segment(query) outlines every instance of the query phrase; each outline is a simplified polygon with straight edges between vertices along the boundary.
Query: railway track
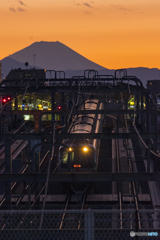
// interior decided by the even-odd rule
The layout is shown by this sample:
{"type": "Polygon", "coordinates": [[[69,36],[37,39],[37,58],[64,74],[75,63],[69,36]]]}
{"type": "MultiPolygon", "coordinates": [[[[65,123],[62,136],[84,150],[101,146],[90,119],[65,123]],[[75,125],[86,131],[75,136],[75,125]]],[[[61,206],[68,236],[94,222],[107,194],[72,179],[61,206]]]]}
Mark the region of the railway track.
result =
{"type": "MultiPolygon", "coordinates": [[[[150,204],[152,207],[151,195],[147,188],[143,189],[143,183],[140,187],[140,193],[135,182],[122,182],[114,183],[100,184],[96,184],[83,195],[81,204],[77,204],[76,196],[70,190],[66,195],[64,192],[63,185],[53,186],[53,184],[49,184],[48,191],[48,195],[46,209],[59,209],[63,210],[63,213],[59,214],[56,223],[55,228],[59,230],[70,229],[70,219],[77,219],[73,224],[74,229],[79,229],[84,228],[84,220],[81,215],[75,218],[74,213],[66,212],[69,210],[77,210],[92,209],[96,210],[100,209],[107,210],[116,210],[117,212],[110,214],[110,218],[108,221],[108,213],[104,213],[104,218],[108,225],[111,229],[118,228],[122,229],[126,228],[132,229],[134,225],[135,215],[136,215],[139,230],[149,226],[149,224],[146,220],[142,227],[143,219],[147,219],[146,213],[141,213],[139,212],[150,204]],[[135,213],[124,214],[125,209],[135,210],[135,213]],[[56,195],[56,189],[60,186],[61,190],[60,189],[61,196],[56,195]],[[143,197],[148,196],[145,201],[143,197]],[[126,218],[129,221],[126,223],[126,218]]],[[[100,155],[98,165],[98,172],[115,172],[119,173],[128,172],[126,173],[138,172],[137,162],[135,164],[135,158],[131,140],[124,140],[126,141],[116,139],[106,143],[101,142],[100,151],[100,155]],[[110,153],[112,148],[112,154],[110,153]],[[107,144],[108,150],[106,147],[107,144]]],[[[14,203],[15,208],[27,209],[31,207],[31,205],[34,210],[36,201],[39,201],[39,208],[41,208],[44,195],[45,184],[37,186],[36,184],[28,185],[24,187],[20,186],[12,190],[13,194],[17,194],[21,192],[23,187],[23,194],[17,198],[17,199],[14,203]],[[27,195],[34,195],[33,199],[29,199],[29,205],[27,205],[27,195]]],[[[40,171],[46,173],[48,164],[49,150],[41,158],[40,167],[40,171]]],[[[128,132],[127,121],[125,117],[123,126],[117,130],[122,133],[128,132]]],[[[25,218],[22,218],[17,226],[18,230],[28,216],[26,214],[25,218]]],[[[46,223],[42,220],[38,228],[44,227],[46,223]]],[[[29,166],[26,166],[22,173],[28,172],[29,166]]],[[[53,172],[56,166],[54,163],[50,171],[53,172]]],[[[33,224],[33,219],[31,219],[29,224],[33,224]]],[[[105,129],[107,135],[107,131],[111,131],[111,129],[105,129]]],[[[98,216],[96,221],[100,221],[98,216]]],[[[114,131],[116,131],[116,125],[114,131]]],[[[152,218],[150,214],[149,218],[152,218]]]]}
{"type": "MultiPolygon", "coordinates": [[[[140,215],[140,210],[144,209],[148,204],[149,202],[146,202],[146,204],[142,205],[139,200],[138,196],[139,190],[136,183],[134,181],[130,182],[118,182],[117,185],[117,189],[119,206],[120,214],[119,218],[120,220],[120,228],[122,229],[124,225],[123,221],[124,217],[123,218],[122,210],[130,208],[132,209],[134,208],[136,212],[137,218],[138,229],[142,229],[141,223],[143,218],[146,217],[144,214],[140,215]],[[123,200],[126,198],[128,198],[128,207],[126,204],[123,200]]],[[[135,160],[134,152],[132,143],[130,139],[123,140],[119,139],[120,140],[116,139],[115,142],[116,155],[113,157],[116,157],[116,162],[115,160],[116,167],[113,168],[119,173],[123,173],[127,172],[130,173],[134,172],[138,172],[137,166],[135,160]]],[[[126,115],[124,115],[124,126],[118,129],[119,132],[123,133],[127,133],[129,132],[128,128],[126,115]]],[[[143,192],[150,197],[150,203],[151,205],[151,196],[149,191],[146,191],[146,187],[145,185],[145,190],[143,189],[143,185],[141,185],[141,195],[143,192]]],[[[133,216],[131,213],[129,217],[130,221],[130,226],[129,226],[132,230],[132,222],[133,216]]],[[[122,93],[121,95],[122,107],[124,108],[122,93]]],[[[115,185],[114,182],[113,185],[115,185]]],[[[113,139],[112,142],[114,141],[113,139]]]]}
{"type": "MultiPolygon", "coordinates": [[[[21,148],[22,150],[28,143],[28,141],[26,140],[17,140],[12,144],[11,148],[12,146],[12,161],[15,160],[15,159],[19,154],[21,152],[21,148]]],[[[0,173],[3,173],[5,170],[5,146],[2,150],[1,148],[0,159],[0,173]]]]}
{"type": "MultiPolygon", "coordinates": [[[[18,208],[20,204],[22,204],[21,208],[29,208],[34,206],[34,203],[38,200],[39,202],[39,198],[40,197],[36,197],[40,195],[39,193],[41,193],[43,194],[45,186],[45,184],[40,185],[40,184],[31,183],[24,186],[23,183],[19,183],[15,182],[12,186],[12,194],[15,198],[14,205],[11,207],[16,209],[18,208]],[[37,198],[37,200],[31,204],[31,200],[30,196],[34,194],[33,193],[35,194],[35,199],[37,198]],[[28,197],[28,205],[24,204],[24,197],[25,199],[27,195],[28,197]]],[[[46,173],[48,166],[51,150],[49,149],[47,150],[43,147],[42,146],[41,153],[39,167],[39,171],[42,173],[46,173]]],[[[31,165],[29,164],[25,164],[25,166],[21,169],[20,173],[24,174],[27,173],[31,172],[31,165]]],[[[51,172],[53,171],[53,167],[55,170],[56,164],[53,164],[52,169],[51,167],[51,172]]],[[[4,197],[0,205],[5,201],[5,197],[4,197]]],[[[52,134],[52,132],[50,132],[50,129],[45,130],[51,133],[49,134],[52,134]]],[[[52,162],[55,163],[55,161],[52,162]]]]}
{"type": "MultiPolygon", "coordinates": [[[[24,186],[23,183],[21,183],[13,182],[11,188],[12,196],[16,201],[13,202],[16,204],[11,206],[13,207],[15,206],[17,210],[18,205],[21,201],[22,200],[25,193],[30,190],[26,190],[31,187],[29,186],[31,185],[24,186]]],[[[17,159],[17,158],[21,152],[21,150],[27,146],[28,142],[27,140],[16,140],[12,145],[12,155],[11,160],[12,158],[12,165],[17,159]]],[[[20,167],[16,169],[16,173],[17,172],[24,174],[31,171],[30,166],[29,164],[22,164],[21,160],[21,156],[18,161],[18,164],[16,161],[16,165],[17,165],[20,167]]],[[[47,165],[47,161],[45,161],[49,153],[49,151],[45,152],[45,154],[43,150],[39,167],[42,172],[45,165],[46,163],[47,165]]],[[[5,171],[5,149],[2,149],[1,152],[2,153],[0,157],[1,162],[0,173],[4,173],[5,171]]],[[[3,191],[4,187],[1,186],[0,207],[2,207],[4,202],[5,202],[5,195],[2,191],[3,191]]],[[[30,132],[34,132],[33,128],[30,132]]],[[[25,132],[22,133],[26,133],[26,130],[25,132]]],[[[42,130],[44,130],[43,128],[42,130]]]]}

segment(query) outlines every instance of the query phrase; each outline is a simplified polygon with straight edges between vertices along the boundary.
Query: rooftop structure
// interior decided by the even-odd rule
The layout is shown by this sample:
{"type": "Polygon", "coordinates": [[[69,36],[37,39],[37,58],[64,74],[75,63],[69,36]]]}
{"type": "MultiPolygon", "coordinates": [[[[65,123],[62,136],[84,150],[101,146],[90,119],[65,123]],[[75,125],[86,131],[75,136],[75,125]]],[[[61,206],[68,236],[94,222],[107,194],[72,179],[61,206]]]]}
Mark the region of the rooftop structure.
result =
{"type": "Polygon", "coordinates": [[[45,74],[46,70],[44,69],[34,69],[36,68],[30,69],[23,69],[19,68],[17,69],[12,69],[6,77],[6,80],[22,79],[45,79],[45,74]]]}
{"type": "Polygon", "coordinates": [[[146,86],[148,87],[146,88],[152,91],[157,95],[159,94],[160,96],[160,80],[148,80],[146,86]]]}

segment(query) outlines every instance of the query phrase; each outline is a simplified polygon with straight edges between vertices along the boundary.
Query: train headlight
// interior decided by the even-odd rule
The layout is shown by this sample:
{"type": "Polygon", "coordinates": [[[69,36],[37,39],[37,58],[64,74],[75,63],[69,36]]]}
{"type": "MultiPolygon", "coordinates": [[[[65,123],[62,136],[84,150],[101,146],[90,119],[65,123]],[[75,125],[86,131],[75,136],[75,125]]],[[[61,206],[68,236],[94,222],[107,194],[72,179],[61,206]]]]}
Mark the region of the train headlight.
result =
{"type": "Polygon", "coordinates": [[[70,148],[67,150],[71,152],[72,150],[72,148],[70,148]]]}
{"type": "Polygon", "coordinates": [[[87,146],[86,148],[85,146],[83,149],[84,152],[87,152],[88,150],[87,146]]]}

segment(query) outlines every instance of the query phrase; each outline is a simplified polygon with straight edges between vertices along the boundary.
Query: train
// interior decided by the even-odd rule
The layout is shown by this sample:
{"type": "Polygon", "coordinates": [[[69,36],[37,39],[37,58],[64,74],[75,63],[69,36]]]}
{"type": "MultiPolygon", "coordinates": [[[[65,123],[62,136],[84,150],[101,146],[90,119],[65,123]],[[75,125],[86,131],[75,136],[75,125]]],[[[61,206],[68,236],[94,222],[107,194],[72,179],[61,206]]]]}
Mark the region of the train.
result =
{"type": "MultiPolygon", "coordinates": [[[[100,144],[100,139],[85,139],[81,138],[79,139],[67,139],[62,142],[64,145],[59,148],[58,160],[59,164],[59,172],[95,172],[97,171],[98,163],[99,150],[100,144]]],[[[79,114],[74,117],[68,133],[75,134],[79,133],[83,134],[88,133],[101,133],[102,131],[103,114],[87,114],[83,115],[79,114]]],[[[103,103],[97,99],[89,99],[91,100],[86,100],[84,104],[79,108],[82,110],[103,110],[103,103]]]]}

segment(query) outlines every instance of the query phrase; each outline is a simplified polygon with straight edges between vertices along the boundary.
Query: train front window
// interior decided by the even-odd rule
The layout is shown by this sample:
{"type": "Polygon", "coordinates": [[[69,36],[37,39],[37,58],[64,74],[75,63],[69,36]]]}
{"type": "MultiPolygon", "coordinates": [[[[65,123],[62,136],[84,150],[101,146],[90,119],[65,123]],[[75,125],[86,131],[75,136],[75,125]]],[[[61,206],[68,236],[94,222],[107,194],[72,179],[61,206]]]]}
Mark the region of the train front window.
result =
{"type": "Polygon", "coordinates": [[[94,150],[92,148],[84,147],[82,148],[78,148],[75,150],[75,154],[74,161],[72,163],[74,168],[74,165],[78,164],[81,165],[82,168],[93,168],[94,166],[94,150]]]}
{"type": "Polygon", "coordinates": [[[68,159],[70,153],[70,159],[71,165],[74,169],[75,166],[81,166],[81,168],[94,168],[95,158],[95,153],[94,149],[87,146],[83,146],[85,147],[76,147],[68,149],[63,149],[61,152],[61,159],[60,159],[62,162],[61,167],[64,168],[62,167],[66,168],[68,164],[68,159]]]}
{"type": "Polygon", "coordinates": [[[62,160],[64,164],[66,164],[68,159],[68,152],[62,152],[62,159],[64,160],[62,160]]]}
{"type": "Polygon", "coordinates": [[[71,163],[74,159],[74,152],[72,151],[73,152],[68,153],[70,152],[62,152],[62,160],[63,164],[67,164],[68,158],[69,153],[70,155],[70,157],[71,163]]]}

